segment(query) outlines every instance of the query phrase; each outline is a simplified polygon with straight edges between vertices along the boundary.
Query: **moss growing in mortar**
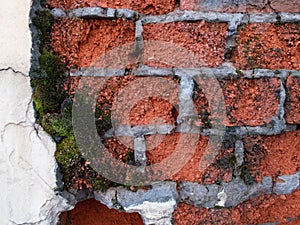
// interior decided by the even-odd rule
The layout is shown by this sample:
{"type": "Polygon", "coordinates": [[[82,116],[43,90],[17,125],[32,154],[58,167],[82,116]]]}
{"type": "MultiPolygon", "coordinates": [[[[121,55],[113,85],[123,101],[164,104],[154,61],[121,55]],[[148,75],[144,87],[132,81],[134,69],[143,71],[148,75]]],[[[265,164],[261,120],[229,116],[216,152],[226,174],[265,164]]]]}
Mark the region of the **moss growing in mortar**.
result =
{"type": "MultiPolygon", "coordinates": [[[[90,167],[87,161],[83,157],[76,143],[72,125],[72,99],[67,94],[65,85],[68,78],[65,65],[61,62],[60,58],[55,55],[51,47],[51,30],[55,20],[49,11],[45,10],[36,13],[36,16],[32,19],[33,23],[37,29],[39,36],[39,65],[41,66],[30,74],[33,91],[33,99],[38,119],[44,130],[52,136],[57,143],[57,147],[55,157],[63,175],[64,184],[66,189],[73,188],[91,187],[95,190],[99,190],[104,191],[112,186],[116,186],[116,184],[102,177],[90,167]]],[[[110,115],[107,115],[99,108],[96,113],[97,118],[100,116],[105,119],[97,122],[98,131],[101,133],[111,126],[110,115]]]]}
{"type": "Polygon", "coordinates": [[[31,82],[33,87],[33,98],[37,112],[39,113],[39,117],[42,118],[46,113],[50,112],[50,113],[59,111],[62,103],[66,98],[67,96],[63,88],[64,83],[67,77],[65,71],[64,65],[61,63],[60,59],[49,52],[44,48],[39,59],[40,68],[34,72],[31,82]]]}

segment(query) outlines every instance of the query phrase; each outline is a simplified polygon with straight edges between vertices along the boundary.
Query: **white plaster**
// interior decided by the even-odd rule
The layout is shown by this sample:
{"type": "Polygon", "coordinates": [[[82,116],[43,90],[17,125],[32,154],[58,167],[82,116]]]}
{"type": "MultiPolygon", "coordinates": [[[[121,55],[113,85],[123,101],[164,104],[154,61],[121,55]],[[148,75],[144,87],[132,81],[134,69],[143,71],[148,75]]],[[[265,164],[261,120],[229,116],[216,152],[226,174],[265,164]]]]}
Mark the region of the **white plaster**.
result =
{"type": "Polygon", "coordinates": [[[0,10],[0,24],[1,28],[0,43],[1,52],[0,57],[0,88],[1,92],[0,111],[0,178],[1,182],[0,191],[0,225],[7,225],[24,224],[43,225],[56,224],[60,212],[71,208],[62,197],[56,195],[55,191],[57,184],[56,172],[57,166],[54,156],[56,146],[49,136],[34,123],[34,112],[32,102],[32,91],[28,74],[30,66],[30,55],[31,41],[29,27],[29,13],[31,1],[27,0],[20,1],[16,0],[2,1],[2,6],[0,10]]]}
{"type": "Polygon", "coordinates": [[[171,221],[172,215],[176,206],[176,202],[173,198],[168,201],[164,202],[153,202],[145,201],[140,204],[134,205],[130,205],[129,207],[125,207],[124,210],[127,212],[138,212],[141,216],[143,218],[144,224],[149,225],[153,224],[158,225],[171,225],[171,221]]]}
{"type": "Polygon", "coordinates": [[[219,200],[216,204],[216,206],[225,207],[225,204],[227,199],[227,195],[224,190],[224,188],[222,191],[217,194],[218,200],[219,200]]]}
{"type": "Polygon", "coordinates": [[[1,0],[0,17],[0,25],[1,29],[0,42],[0,69],[6,68],[10,67],[27,75],[30,67],[30,60],[31,38],[29,27],[29,15],[31,4],[31,0],[21,0],[23,1],[13,0],[8,1],[4,0],[1,0]]]}

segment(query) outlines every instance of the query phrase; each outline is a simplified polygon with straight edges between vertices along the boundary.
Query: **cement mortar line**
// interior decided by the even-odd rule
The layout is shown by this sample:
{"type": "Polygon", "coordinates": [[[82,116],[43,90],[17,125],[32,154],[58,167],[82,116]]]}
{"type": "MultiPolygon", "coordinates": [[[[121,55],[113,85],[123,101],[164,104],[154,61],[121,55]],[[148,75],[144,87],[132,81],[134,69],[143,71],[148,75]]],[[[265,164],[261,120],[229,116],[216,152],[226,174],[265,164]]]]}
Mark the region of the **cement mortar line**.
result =
{"type": "Polygon", "coordinates": [[[297,125],[278,124],[282,127],[278,128],[270,127],[259,127],[261,126],[251,127],[248,126],[244,127],[239,126],[231,127],[225,127],[225,131],[222,129],[212,128],[208,129],[203,129],[200,127],[193,125],[193,121],[191,118],[191,124],[184,123],[183,126],[180,124],[176,127],[172,125],[150,125],[136,126],[132,127],[129,125],[120,125],[116,128],[113,128],[109,130],[104,134],[104,138],[108,138],[116,136],[119,137],[123,137],[128,136],[126,137],[136,138],[141,136],[159,134],[165,135],[175,133],[173,132],[180,133],[184,133],[199,134],[203,136],[223,136],[227,134],[233,135],[240,138],[250,135],[258,135],[269,136],[276,135],[280,134],[284,132],[289,132],[295,130],[297,125]]]}
{"type": "Polygon", "coordinates": [[[169,182],[160,181],[151,183],[152,188],[149,190],[141,190],[137,192],[133,192],[128,190],[123,187],[113,187],[104,192],[98,191],[94,191],[93,194],[95,199],[106,205],[110,208],[120,209],[120,206],[127,208],[133,205],[142,204],[146,201],[150,201],[163,202],[172,199],[176,201],[176,205],[179,202],[184,202],[188,204],[191,204],[197,207],[212,208],[219,206],[223,208],[229,208],[234,207],[250,199],[267,194],[272,194],[279,195],[283,194],[287,195],[300,188],[300,170],[294,174],[288,175],[283,175],[278,177],[278,182],[274,183],[273,184],[272,177],[263,177],[262,182],[249,185],[247,185],[238,177],[231,181],[226,183],[216,184],[208,184],[206,185],[193,182],[182,182],[179,187],[176,187],[176,183],[168,181],[169,182]],[[134,195],[137,197],[123,198],[128,195],[134,195]],[[156,195],[160,192],[160,196],[156,195]]]}
{"type": "MultiPolygon", "coordinates": [[[[285,80],[289,76],[296,77],[300,78],[300,70],[288,70],[282,69],[278,70],[262,69],[244,70],[240,70],[234,67],[232,63],[225,62],[223,65],[217,68],[202,67],[200,68],[166,68],[150,67],[146,65],[141,64],[138,69],[133,69],[132,73],[136,76],[181,76],[179,77],[188,76],[192,77],[199,75],[204,75],[208,77],[215,77],[218,79],[225,79],[231,77],[244,77],[250,79],[257,79],[266,77],[273,78],[279,78],[285,80]]],[[[73,69],[69,71],[70,76],[93,76],[97,77],[114,76],[125,76],[125,69],[101,68],[89,67],[78,70],[73,69]]]]}
{"type": "Polygon", "coordinates": [[[146,145],[146,141],[144,136],[139,136],[141,137],[134,138],[134,154],[135,164],[139,166],[139,170],[142,172],[146,171],[145,170],[147,160],[146,153],[147,149],[146,145]]]}
{"type": "MultiPolygon", "coordinates": [[[[187,76],[183,76],[185,77],[181,77],[179,85],[179,92],[178,96],[179,100],[179,110],[177,120],[177,122],[180,126],[183,131],[188,131],[190,132],[193,127],[194,120],[198,117],[195,113],[193,98],[194,86],[194,82],[192,78],[187,76]]],[[[198,129],[196,128],[196,130],[200,130],[198,129]]]]}
{"type": "Polygon", "coordinates": [[[170,134],[174,131],[175,127],[174,125],[169,125],[165,124],[159,125],[153,125],[149,124],[151,125],[140,125],[136,126],[126,125],[119,125],[116,127],[112,128],[108,131],[106,132],[104,136],[105,138],[109,138],[115,136],[120,137],[124,136],[128,137],[137,138],[142,136],[158,134],[170,134]]]}
{"type": "Polygon", "coordinates": [[[64,18],[68,17],[73,18],[75,17],[80,18],[98,18],[96,19],[105,18],[111,19],[118,18],[123,18],[131,20],[137,20],[141,18],[143,24],[152,23],[165,23],[181,21],[190,21],[205,20],[209,22],[225,22],[229,23],[229,30],[234,30],[239,24],[254,23],[274,23],[281,22],[285,23],[292,22],[300,22],[300,13],[288,13],[284,12],[270,13],[233,13],[211,12],[177,10],[164,15],[145,15],[141,14],[136,11],[128,9],[100,8],[102,7],[84,7],[70,10],[64,10],[60,8],[55,8],[51,10],[52,15],[57,18],[64,18]]]}
{"type": "Polygon", "coordinates": [[[284,194],[286,195],[290,194],[294,191],[300,189],[300,170],[294,174],[279,176],[277,182],[273,183],[272,177],[263,177],[261,183],[255,183],[251,185],[246,185],[241,178],[237,177],[232,181],[224,183],[218,184],[201,184],[194,182],[184,182],[180,185],[179,192],[181,197],[179,201],[184,202],[188,204],[192,204],[197,207],[213,208],[217,206],[225,207],[234,207],[252,198],[267,194],[271,194],[280,195],[284,194]],[[222,198],[220,198],[220,193],[222,193],[222,198]]]}

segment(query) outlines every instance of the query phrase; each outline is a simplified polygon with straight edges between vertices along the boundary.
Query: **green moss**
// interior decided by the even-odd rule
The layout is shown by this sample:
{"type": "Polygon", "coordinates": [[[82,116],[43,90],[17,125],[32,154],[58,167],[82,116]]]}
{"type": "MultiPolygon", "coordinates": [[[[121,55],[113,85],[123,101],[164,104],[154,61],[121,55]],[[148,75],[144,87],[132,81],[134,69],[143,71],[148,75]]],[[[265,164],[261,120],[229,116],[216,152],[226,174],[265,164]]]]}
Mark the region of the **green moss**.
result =
{"type": "Polygon", "coordinates": [[[77,146],[74,136],[69,136],[61,141],[61,142],[57,144],[57,148],[56,150],[55,157],[57,161],[61,167],[63,171],[68,171],[68,169],[70,166],[78,161],[80,161],[81,155],[81,154],[77,146]]]}
{"type": "Polygon", "coordinates": [[[129,151],[126,156],[126,160],[129,164],[130,163],[135,161],[134,152],[135,151],[129,151]]]}
{"type": "Polygon", "coordinates": [[[238,76],[238,77],[242,77],[243,76],[243,72],[242,71],[237,69],[236,72],[238,76]]]}
{"type": "Polygon", "coordinates": [[[256,182],[255,181],[254,177],[251,174],[247,167],[245,166],[243,166],[241,170],[241,176],[242,180],[246,183],[244,184],[251,185],[256,182]]]}
{"type": "Polygon", "coordinates": [[[235,167],[236,159],[235,155],[231,154],[233,155],[227,155],[226,157],[217,159],[215,163],[216,166],[221,169],[226,169],[228,168],[233,169],[235,167]]]}
{"type": "Polygon", "coordinates": [[[104,192],[105,191],[111,187],[115,187],[119,185],[115,183],[114,183],[107,179],[103,177],[99,176],[97,178],[93,178],[91,181],[91,184],[92,186],[95,191],[100,191],[104,192]]]}
{"type": "MultiPolygon", "coordinates": [[[[113,186],[118,185],[101,176],[94,170],[89,165],[83,157],[76,143],[72,125],[72,101],[67,94],[64,86],[68,77],[65,66],[58,57],[52,54],[51,43],[51,30],[54,23],[54,19],[47,9],[36,13],[33,23],[37,28],[39,36],[39,50],[41,54],[39,58],[39,65],[41,66],[30,74],[31,80],[31,84],[33,88],[33,99],[40,122],[46,132],[53,136],[59,136],[63,138],[57,145],[55,157],[63,175],[63,180],[66,191],[70,188],[75,188],[79,184],[84,185],[91,184],[94,190],[104,191],[113,186]]],[[[97,128],[100,134],[108,130],[111,126],[110,112],[104,110],[99,106],[96,111],[97,118],[102,117],[102,120],[97,121],[97,128]]]]}
{"type": "Polygon", "coordinates": [[[48,133],[53,136],[57,136],[68,137],[73,135],[72,121],[70,118],[60,117],[55,114],[54,115],[44,116],[41,122],[43,127],[47,133],[48,133]]]}
{"type": "Polygon", "coordinates": [[[39,43],[40,51],[42,51],[44,49],[50,50],[50,39],[51,29],[55,20],[54,18],[49,11],[45,10],[42,11],[38,11],[33,19],[33,23],[36,27],[38,31],[39,37],[39,43]]]}
{"type": "Polygon", "coordinates": [[[34,91],[33,95],[33,99],[35,104],[36,109],[38,112],[41,119],[47,112],[56,112],[60,110],[61,103],[65,100],[67,96],[65,92],[63,87],[66,77],[65,68],[63,64],[58,57],[55,56],[44,49],[39,59],[40,67],[39,69],[34,71],[31,81],[32,86],[34,91]]]}

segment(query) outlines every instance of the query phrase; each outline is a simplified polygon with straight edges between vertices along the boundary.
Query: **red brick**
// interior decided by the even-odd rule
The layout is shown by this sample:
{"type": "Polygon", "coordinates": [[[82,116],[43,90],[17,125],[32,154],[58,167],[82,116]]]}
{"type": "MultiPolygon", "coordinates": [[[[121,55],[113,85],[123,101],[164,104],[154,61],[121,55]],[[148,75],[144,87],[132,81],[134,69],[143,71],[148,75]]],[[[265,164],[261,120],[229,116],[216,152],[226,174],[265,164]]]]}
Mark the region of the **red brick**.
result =
{"type": "Polygon", "coordinates": [[[225,99],[228,120],[227,122],[227,126],[234,126],[238,125],[247,126],[258,126],[270,123],[273,116],[275,116],[277,112],[279,101],[279,97],[280,83],[279,79],[275,78],[253,79],[246,79],[241,78],[237,79],[224,80],[220,82],[222,87],[225,99]]]}
{"type": "Polygon", "coordinates": [[[56,8],[71,9],[85,7],[93,7],[116,8],[125,8],[133,10],[143,14],[152,14],[156,15],[168,13],[174,11],[176,7],[176,0],[138,0],[132,1],[122,0],[118,1],[100,0],[47,0],[47,3],[50,8],[56,8]]]}
{"type": "Polygon", "coordinates": [[[300,1],[298,0],[292,0],[288,1],[284,0],[271,0],[270,2],[270,6],[277,12],[300,12],[300,1]]]}
{"type": "Polygon", "coordinates": [[[265,13],[270,12],[300,12],[300,2],[297,0],[286,1],[284,0],[272,0],[268,1],[262,0],[246,0],[248,1],[240,0],[237,4],[237,1],[233,0],[221,0],[217,1],[207,0],[180,0],[180,8],[183,10],[211,11],[224,12],[239,12],[256,13],[261,12],[265,13]]]}
{"type": "MultiPolygon", "coordinates": [[[[195,225],[200,224],[211,225],[215,224],[230,225],[234,224],[238,225],[251,224],[260,224],[272,222],[284,222],[288,219],[299,217],[300,205],[299,203],[300,199],[300,190],[298,190],[289,195],[264,195],[247,201],[240,204],[232,209],[213,209],[197,208],[192,205],[188,205],[183,203],[179,203],[177,208],[173,215],[173,218],[177,225],[195,225]]],[[[294,225],[299,223],[290,223],[294,225]]]]}
{"type": "Polygon", "coordinates": [[[62,19],[55,23],[52,30],[52,44],[54,51],[60,55],[69,68],[74,66],[83,67],[87,67],[94,63],[100,56],[117,47],[125,44],[134,42],[135,34],[135,26],[133,21],[128,21],[120,19],[116,20],[100,19],[102,20],[84,19],[62,19]]]}
{"type": "Polygon", "coordinates": [[[253,136],[245,137],[243,140],[245,148],[244,157],[245,165],[244,178],[248,181],[260,181],[263,176],[270,176],[275,177],[279,175],[293,174],[300,170],[300,131],[290,131],[292,132],[287,132],[280,135],[266,136],[259,136],[255,137],[253,136]]]}
{"type": "Polygon", "coordinates": [[[60,216],[60,223],[58,224],[65,225],[111,225],[120,224],[127,225],[125,224],[138,225],[142,225],[143,223],[141,218],[138,213],[130,213],[120,212],[114,209],[110,209],[104,205],[94,199],[87,200],[77,203],[74,209],[70,211],[62,213],[60,216]]]}
{"type": "Polygon", "coordinates": [[[262,179],[262,162],[266,156],[266,149],[262,146],[264,138],[263,136],[248,136],[243,139],[244,145],[244,166],[241,175],[246,184],[252,184],[255,182],[260,182],[262,179]]]}
{"type": "Polygon", "coordinates": [[[264,68],[276,70],[277,69],[289,69],[300,70],[300,53],[299,48],[300,32],[300,28],[299,24],[289,23],[278,25],[279,24],[261,23],[252,23],[252,24],[240,26],[238,31],[236,51],[235,49],[232,60],[236,67],[242,69],[264,68]]]}
{"type": "Polygon", "coordinates": [[[219,210],[215,209],[197,208],[192,205],[188,205],[183,203],[179,203],[177,208],[173,215],[173,219],[174,219],[176,225],[196,225],[200,224],[211,225],[215,224],[230,225],[235,224],[233,220],[231,218],[231,211],[227,209],[223,209],[219,210]]]}
{"type": "Polygon", "coordinates": [[[293,174],[300,170],[300,131],[293,131],[291,132],[283,133],[283,134],[275,136],[266,137],[263,142],[263,146],[266,152],[266,155],[262,161],[262,176],[271,176],[289,174],[293,174]]]}
{"type": "MultiPolygon", "coordinates": [[[[212,67],[218,67],[223,63],[224,57],[225,42],[227,31],[227,23],[221,23],[200,21],[191,23],[187,22],[176,22],[160,24],[148,24],[144,25],[144,31],[143,35],[145,40],[151,40],[167,42],[170,44],[174,44],[174,50],[169,50],[172,46],[165,49],[161,47],[154,46],[146,48],[145,58],[149,57],[156,54],[160,55],[161,58],[172,59],[170,58],[177,59],[168,67],[183,65],[180,63],[189,61],[189,57],[193,54],[195,55],[195,59],[201,64],[212,67]],[[187,49],[192,54],[179,55],[182,53],[178,51],[178,46],[181,46],[187,49]]],[[[147,64],[152,66],[161,65],[160,62],[154,62],[148,61],[147,64]]],[[[188,67],[193,65],[184,65],[188,67]]]]}
{"type": "Polygon", "coordinates": [[[286,94],[287,96],[285,106],[285,118],[287,123],[292,124],[300,124],[300,78],[293,77],[289,76],[286,83],[286,88],[287,92],[286,94]]]}

